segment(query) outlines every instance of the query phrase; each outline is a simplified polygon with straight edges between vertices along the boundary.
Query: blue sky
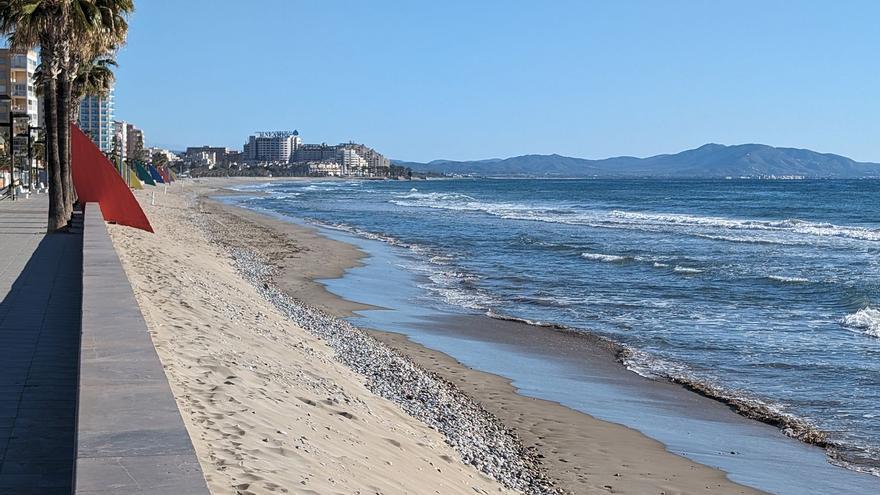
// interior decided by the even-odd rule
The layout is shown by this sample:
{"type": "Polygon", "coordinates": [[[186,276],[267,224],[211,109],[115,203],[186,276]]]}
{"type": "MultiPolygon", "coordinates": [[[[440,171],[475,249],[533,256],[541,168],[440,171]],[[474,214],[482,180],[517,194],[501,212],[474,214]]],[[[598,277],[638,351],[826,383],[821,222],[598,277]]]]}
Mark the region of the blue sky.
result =
{"type": "Polygon", "coordinates": [[[880,2],[686,1],[421,1],[261,0],[257,2],[218,0],[140,0],[130,24],[129,42],[119,55],[116,114],[144,128],[148,144],[176,148],[204,144],[240,147],[253,130],[298,129],[306,142],[362,141],[393,158],[411,160],[490,158],[532,153],[553,153],[590,158],[675,152],[710,142],[729,144],[752,142],[808,148],[880,163],[880,2]]]}

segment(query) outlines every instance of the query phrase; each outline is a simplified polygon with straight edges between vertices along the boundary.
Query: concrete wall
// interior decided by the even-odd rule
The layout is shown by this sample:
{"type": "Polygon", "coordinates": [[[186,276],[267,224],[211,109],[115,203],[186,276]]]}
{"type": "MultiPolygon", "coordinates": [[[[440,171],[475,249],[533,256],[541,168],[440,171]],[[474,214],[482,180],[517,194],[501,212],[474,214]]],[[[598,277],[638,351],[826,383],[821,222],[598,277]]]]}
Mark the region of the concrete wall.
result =
{"type": "Polygon", "coordinates": [[[209,494],[199,463],[130,285],[112,243],[97,204],[88,204],[85,212],[83,254],[82,342],[80,360],[79,408],[77,422],[77,452],[74,494],[209,494]]]}

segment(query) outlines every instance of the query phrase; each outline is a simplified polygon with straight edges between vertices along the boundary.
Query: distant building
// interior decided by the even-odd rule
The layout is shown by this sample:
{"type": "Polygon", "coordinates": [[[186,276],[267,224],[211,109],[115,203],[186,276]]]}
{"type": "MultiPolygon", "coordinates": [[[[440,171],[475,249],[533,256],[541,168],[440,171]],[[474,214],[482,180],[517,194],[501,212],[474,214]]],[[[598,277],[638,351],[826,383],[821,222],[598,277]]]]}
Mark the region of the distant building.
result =
{"type": "Polygon", "coordinates": [[[236,164],[244,162],[244,156],[242,152],[233,150],[228,150],[226,154],[226,160],[225,160],[227,164],[236,164]]]}
{"type": "Polygon", "coordinates": [[[288,163],[301,143],[298,131],[285,131],[263,132],[250,136],[248,141],[244,146],[243,155],[246,161],[255,162],[265,162],[288,163]]]}
{"type": "Polygon", "coordinates": [[[307,171],[308,175],[333,176],[344,176],[345,174],[342,164],[335,162],[309,162],[307,171]]]}
{"type": "Polygon", "coordinates": [[[325,144],[303,144],[297,147],[294,153],[292,161],[297,163],[318,162],[330,162],[337,161],[338,157],[338,147],[329,145],[325,144]]]}
{"type": "Polygon", "coordinates": [[[344,173],[348,175],[359,175],[361,171],[365,171],[369,165],[368,161],[358,154],[357,151],[351,148],[342,148],[339,152],[338,156],[344,173]]]}
{"type": "Polygon", "coordinates": [[[368,147],[362,144],[349,143],[339,145],[343,154],[342,161],[349,160],[350,165],[345,167],[347,175],[368,176],[387,176],[390,171],[390,160],[383,155],[368,147]]]}
{"type": "Polygon", "coordinates": [[[124,162],[128,162],[128,132],[127,134],[128,124],[123,121],[113,121],[113,141],[111,147],[111,155],[119,159],[124,162]]]}
{"type": "Polygon", "coordinates": [[[185,153],[186,158],[200,156],[201,153],[209,153],[214,155],[214,164],[224,164],[234,162],[233,158],[235,158],[238,154],[226,147],[215,147],[204,145],[206,146],[192,147],[187,147],[185,153]]]}
{"type": "Polygon", "coordinates": [[[207,167],[212,170],[217,164],[216,155],[214,152],[206,151],[199,151],[192,154],[193,155],[187,154],[187,163],[192,167],[207,167]]]}
{"type": "MultiPolygon", "coordinates": [[[[92,138],[101,151],[108,155],[112,153],[114,137],[114,92],[112,88],[107,96],[86,96],[80,106],[79,125],[80,129],[92,138]]],[[[127,146],[127,155],[132,156],[131,146],[127,146]]]]}
{"type": "Polygon", "coordinates": [[[130,160],[146,160],[149,158],[145,154],[145,140],[143,131],[141,130],[131,123],[126,124],[127,154],[130,160]]]}
{"type": "Polygon", "coordinates": [[[163,155],[169,163],[179,162],[181,160],[179,156],[173,152],[169,150],[164,148],[154,147],[148,147],[145,151],[146,156],[148,156],[151,160],[156,155],[163,155]]]}
{"type": "Polygon", "coordinates": [[[338,163],[342,175],[359,176],[387,176],[390,171],[390,160],[374,150],[362,144],[347,143],[337,145],[317,144],[301,144],[296,150],[291,161],[300,164],[308,164],[311,175],[312,164],[338,163]]]}

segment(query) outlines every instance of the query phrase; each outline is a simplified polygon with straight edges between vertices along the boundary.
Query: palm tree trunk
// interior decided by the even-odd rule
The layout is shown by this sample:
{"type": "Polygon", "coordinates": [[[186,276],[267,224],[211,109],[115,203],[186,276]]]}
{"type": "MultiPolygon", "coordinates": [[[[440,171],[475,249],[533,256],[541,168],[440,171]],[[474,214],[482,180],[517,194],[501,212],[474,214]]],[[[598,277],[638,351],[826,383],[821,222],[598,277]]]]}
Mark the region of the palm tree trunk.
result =
{"type": "Polygon", "coordinates": [[[70,117],[71,85],[67,70],[62,69],[58,77],[57,88],[57,139],[59,152],[61,181],[63,191],[64,211],[68,221],[71,216],[75,199],[71,174],[70,141],[70,117]]]}
{"type": "MultiPolygon", "coordinates": [[[[65,211],[64,199],[57,130],[58,117],[57,108],[57,81],[50,76],[45,82],[44,101],[44,119],[46,126],[45,146],[46,154],[47,177],[49,189],[49,206],[47,232],[51,233],[66,226],[69,219],[65,211]]],[[[45,46],[43,50],[45,55],[45,46]]]]}

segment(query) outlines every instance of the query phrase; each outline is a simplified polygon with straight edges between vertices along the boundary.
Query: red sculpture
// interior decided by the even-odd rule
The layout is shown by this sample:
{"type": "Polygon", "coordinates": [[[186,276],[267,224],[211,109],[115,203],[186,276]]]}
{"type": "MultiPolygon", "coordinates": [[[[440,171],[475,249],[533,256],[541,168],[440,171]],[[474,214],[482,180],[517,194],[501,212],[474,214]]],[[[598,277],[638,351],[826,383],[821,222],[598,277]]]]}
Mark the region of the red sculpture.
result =
{"type": "Polygon", "coordinates": [[[153,231],[149,221],[128,186],[115,167],[87,135],[80,130],[75,124],[71,124],[71,170],[74,187],[80,202],[98,202],[105,221],[141,229],[152,233],[153,231]]]}

